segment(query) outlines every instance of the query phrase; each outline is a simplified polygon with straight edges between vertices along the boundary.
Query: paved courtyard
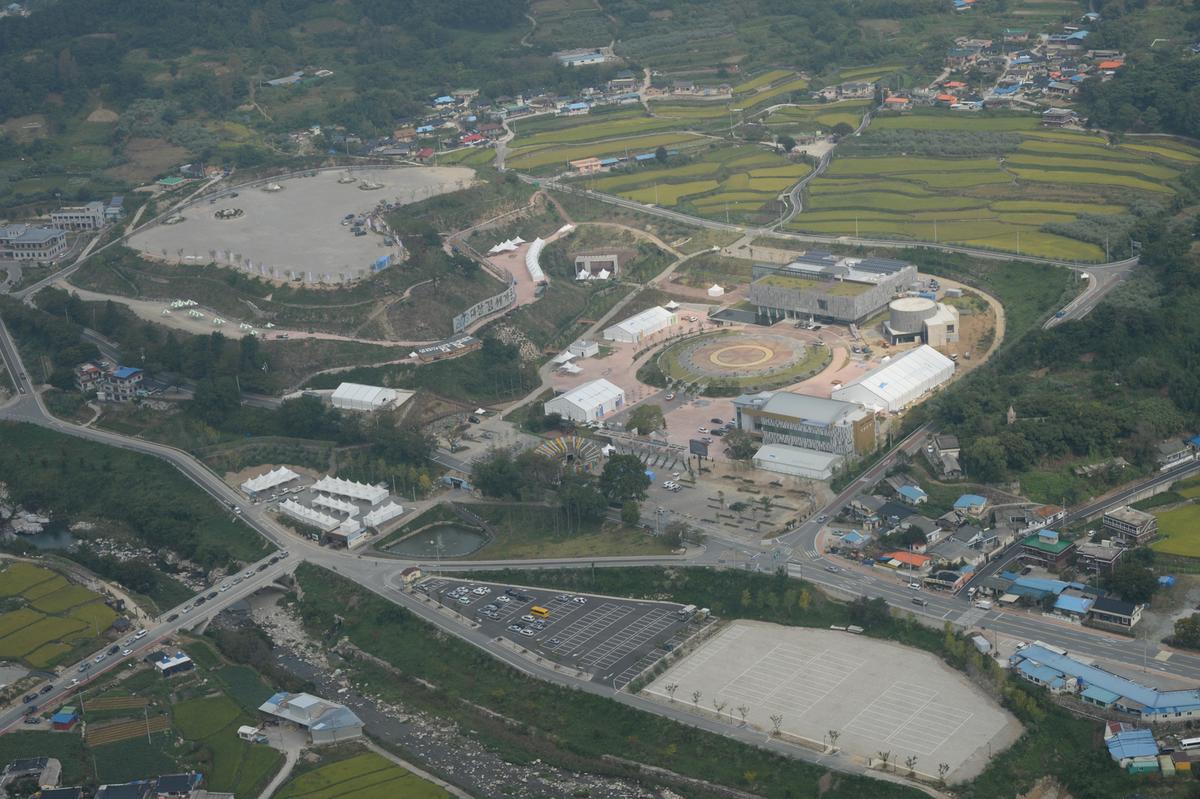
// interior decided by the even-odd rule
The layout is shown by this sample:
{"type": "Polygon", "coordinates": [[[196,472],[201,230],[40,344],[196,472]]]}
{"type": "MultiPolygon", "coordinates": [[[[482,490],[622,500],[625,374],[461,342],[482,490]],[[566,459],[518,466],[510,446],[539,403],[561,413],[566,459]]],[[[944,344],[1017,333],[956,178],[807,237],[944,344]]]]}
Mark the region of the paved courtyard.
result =
{"type": "Polygon", "coordinates": [[[356,236],[343,221],[347,215],[366,215],[380,202],[406,204],[469,185],[473,179],[473,170],[459,167],[410,167],[355,170],[352,182],[338,182],[346,173],[326,170],[311,177],[297,177],[279,182],[282,190],[268,191],[261,187],[231,187],[236,196],[227,193],[215,198],[215,202],[201,201],[183,210],[181,223],[154,226],[131,237],[129,244],[152,258],[196,264],[251,260],[253,274],[284,280],[288,270],[321,275],[352,275],[368,269],[377,258],[396,252],[379,234],[356,236]],[[218,219],[215,214],[221,209],[238,209],[243,213],[235,219],[218,219]],[[363,181],[379,185],[378,189],[360,189],[363,181]]]}
{"type": "Polygon", "coordinates": [[[668,685],[676,685],[674,702],[713,715],[715,702],[724,704],[724,716],[741,720],[739,707],[746,709],[746,722],[766,732],[773,728],[772,716],[782,716],[782,734],[820,747],[832,729],[839,733],[837,744],[845,755],[870,758],[885,750],[902,770],[907,757],[916,756],[915,770],[936,778],[938,763],[949,764],[949,782],[972,778],[981,771],[990,756],[1010,745],[1020,733],[1020,725],[965,677],[929,653],[841,631],[787,627],[759,622],[737,621],[659,677],[645,692],[669,702],[668,685]],[[700,691],[699,702],[692,702],[695,691],[700,691]]]}

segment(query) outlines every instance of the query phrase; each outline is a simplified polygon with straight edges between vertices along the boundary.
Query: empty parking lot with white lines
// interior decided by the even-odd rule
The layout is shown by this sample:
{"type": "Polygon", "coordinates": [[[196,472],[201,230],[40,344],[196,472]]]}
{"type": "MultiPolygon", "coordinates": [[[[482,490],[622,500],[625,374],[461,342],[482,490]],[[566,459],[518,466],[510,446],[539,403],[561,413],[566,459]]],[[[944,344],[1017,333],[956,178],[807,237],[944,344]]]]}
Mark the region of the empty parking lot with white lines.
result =
{"type": "Polygon", "coordinates": [[[915,755],[917,771],[936,776],[938,763],[950,765],[950,780],[968,779],[982,769],[989,755],[1006,747],[1020,734],[1019,724],[963,676],[930,654],[891,643],[838,631],[786,627],[758,622],[736,621],[662,675],[645,691],[661,701],[671,701],[667,685],[674,685],[675,703],[710,715],[722,706],[724,719],[739,719],[744,708],[747,722],[767,733],[773,726],[771,716],[782,716],[781,730],[785,735],[821,744],[832,730],[838,731],[838,747],[847,754],[867,758],[888,750],[895,764],[915,755]]]}

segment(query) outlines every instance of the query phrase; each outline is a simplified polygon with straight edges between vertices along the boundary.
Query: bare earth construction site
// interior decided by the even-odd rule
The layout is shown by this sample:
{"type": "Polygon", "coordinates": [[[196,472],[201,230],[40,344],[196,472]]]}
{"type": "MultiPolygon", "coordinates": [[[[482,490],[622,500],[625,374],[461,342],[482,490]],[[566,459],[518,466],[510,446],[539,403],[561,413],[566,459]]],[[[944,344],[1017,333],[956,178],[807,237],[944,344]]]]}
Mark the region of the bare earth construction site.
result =
{"type": "Polygon", "coordinates": [[[939,763],[949,765],[948,779],[954,782],[972,778],[983,770],[991,756],[1009,746],[1021,734],[1021,725],[965,677],[933,656],[908,647],[838,631],[788,627],[739,619],[660,676],[645,692],[663,701],[671,701],[673,688],[675,702],[700,714],[712,715],[718,703],[730,718],[747,708],[745,722],[768,733],[780,716],[779,737],[821,750],[834,730],[842,757],[878,761],[880,752],[890,752],[890,762],[902,774],[907,757],[917,757],[912,770],[935,780],[939,763]]]}
{"type": "Polygon", "coordinates": [[[272,280],[302,280],[307,283],[344,283],[364,277],[385,264],[379,261],[402,253],[401,241],[388,245],[386,233],[367,221],[363,234],[357,235],[349,222],[368,217],[379,204],[407,204],[472,185],[474,170],[460,167],[409,167],[405,168],[336,169],[233,188],[214,197],[203,197],[181,210],[182,221],[157,225],[132,236],[128,243],[148,257],[180,263],[214,263],[272,280]]]}

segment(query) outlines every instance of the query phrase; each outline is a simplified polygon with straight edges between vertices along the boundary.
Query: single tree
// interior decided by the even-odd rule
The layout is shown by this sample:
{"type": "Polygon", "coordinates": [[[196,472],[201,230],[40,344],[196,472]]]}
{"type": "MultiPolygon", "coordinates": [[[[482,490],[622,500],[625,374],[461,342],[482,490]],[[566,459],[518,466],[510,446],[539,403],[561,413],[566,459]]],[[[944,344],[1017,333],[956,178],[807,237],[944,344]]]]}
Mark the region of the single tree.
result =
{"type": "Polygon", "coordinates": [[[638,503],[633,500],[629,500],[623,503],[621,510],[621,521],[627,527],[635,527],[638,523],[640,519],[640,509],[638,503]]]}
{"type": "Polygon", "coordinates": [[[772,724],[772,735],[776,737],[780,735],[781,728],[784,718],[782,714],[773,714],[769,717],[772,724]]]}
{"type": "Polygon", "coordinates": [[[796,146],[796,142],[794,138],[784,133],[777,138],[777,142],[780,148],[782,148],[785,153],[790,153],[796,146]]]}
{"type": "Polygon", "coordinates": [[[691,697],[694,704],[698,710],[698,704],[702,696],[702,692],[698,689],[693,691],[691,697]]]}
{"type": "Polygon", "coordinates": [[[888,751],[880,751],[876,753],[880,761],[882,761],[883,766],[883,770],[887,771],[889,762],[892,754],[889,749],[888,751]]]}
{"type": "Polygon", "coordinates": [[[910,755],[905,760],[905,765],[908,771],[908,776],[912,777],[915,776],[915,766],[918,761],[918,756],[914,755],[910,755]]]}
{"type": "Polygon", "coordinates": [[[679,683],[672,682],[668,683],[664,686],[669,696],[669,701],[673,704],[675,695],[679,687],[679,683]]]}
{"type": "Polygon", "coordinates": [[[713,699],[713,705],[719,720],[721,719],[724,710],[728,703],[724,700],[713,699]]]}
{"type": "Polygon", "coordinates": [[[741,726],[746,726],[746,719],[751,707],[747,705],[737,705],[737,710],[741,718],[741,726]]]}
{"type": "Polygon", "coordinates": [[[610,457],[605,465],[600,477],[600,488],[610,502],[624,502],[628,500],[641,500],[646,498],[646,490],[650,484],[650,479],[643,464],[636,456],[627,454],[618,454],[610,457]]]}
{"type": "Polygon", "coordinates": [[[832,750],[836,750],[837,741],[840,736],[840,732],[835,729],[830,729],[827,734],[830,741],[830,747],[832,750]]]}
{"type": "Polygon", "coordinates": [[[640,404],[631,411],[626,424],[626,429],[641,435],[647,435],[655,431],[665,429],[666,425],[665,420],[661,406],[654,404],[640,404]]]}
{"type": "Polygon", "coordinates": [[[665,147],[660,145],[655,151],[655,158],[658,163],[663,164],[667,163],[669,155],[665,147]]]}

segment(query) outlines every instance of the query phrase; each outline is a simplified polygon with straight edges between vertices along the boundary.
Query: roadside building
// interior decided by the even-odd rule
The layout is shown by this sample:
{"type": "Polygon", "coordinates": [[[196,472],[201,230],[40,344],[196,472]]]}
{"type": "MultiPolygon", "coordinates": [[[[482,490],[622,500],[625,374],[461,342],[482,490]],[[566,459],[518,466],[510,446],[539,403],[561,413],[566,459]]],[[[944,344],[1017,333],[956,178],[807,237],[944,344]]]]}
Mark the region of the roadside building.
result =
{"type": "Polygon", "coordinates": [[[194,662],[184,652],[180,651],[172,655],[163,653],[161,657],[154,661],[154,665],[162,677],[168,678],[177,674],[192,670],[194,667],[194,662]]]}
{"type": "Polygon", "coordinates": [[[97,399],[102,401],[119,402],[128,402],[132,401],[141,395],[144,373],[142,369],[134,367],[118,366],[105,374],[97,387],[97,399]]]}
{"type": "Polygon", "coordinates": [[[138,781],[120,784],[102,784],[95,794],[95,799],[150,799],[152,787],[148,781],[138,781]]]}
{"type": "Polygon", "coordinates": [[[76,707],[72,706],[62,706],[51,718],[52,729],[56,731],[70,731],[79,721],[79,714],[76,707]]]}
{"type": "Polygon", "coordinates": [[[67,251],[66,231],[55,227],[36,227],[26,224],[0,225],[0,258],[22,261],[46,261],[53,260],[61,256],[67,251]]]}
{"type": "Polygon", "coordinates": [[[1059,534],[1052,530],[1044,529],[1023,539],[1021,557],[1023,561],[1036,563],[1056,572],[1067,565],[1075,550],[1075,544],[1060,538],[1059,534]]]}
{"type": "Polygon", "coordinates": [[[914,485],[903,485],[896,490],[897,496],[904,502],[911,505],[917,506],[925,503],[928,499],[927,493],[919,487],[914,485]]]}
{"type": "Polygon", "coordinates": [[[979,517],[983,515],[988,505],[987,499],[981,495],[973,494],[963,494],[955,500],[953,507],[959,513],[975,517],[979,517]]]}
{"type": "Polygon", "coordinates": [[[844,385],[833,390],[832,395],[834,399],[858,403],[867,407],[892,412],[898,412],[951,379],[955,368],[954,362],[928,345],[921,346],[895,357],[844,385]]]}
{"type": "Polygon", "coordinates": [[[558,413],[564,418],[583,424],[594,422],[621,409],[625,405],[626,399],[624,390],[607,380],[601,378],[580,385],[545,402],[545,413],[558,413]]]}
{"type": "Polygon", "coordinates": [[[306,693],[293,694],[281,692],[274,695],[259,707],[259,711],[271,717],[291,723],[306,730],[311,744],[318,745],[362,738],[363,722],[353,712],[341,704],[306,693]]]}
{"type": "Polygon", "coordinates": [[[1128,547],[1144,545],[1157,537],[1157,519],[1153,514],[1126,506],[1104,512],[1102,519],[1102,527],[1111,534],[1112,539],[1119,545],[1128,547]]]}
{"type": "Polygon", "coordinates": [[[568,165],[572,170],[581,175],[592,175],[600,172],[602,168],[601,160],[597,157],[589,157],[570,161],[569,160],[568,165]]]}
{"type": "Polygon", "coordinates": [[[874,416],[858,404],[784,391],[739,396],[733,400],[737,427],[752,435],[761,436],[763,444],[780,444],[840,455],[864,454],[874,449],[876,432],[874,416]]]}
{"type": "Polygon", "coordinates": [[[178,799],[191,796],[192,791],[200,782],[202,778],[200,774],[193,772],[158,776],[155,781],[154,794],[157,799],[178,799]]]}
{"type": "Polygon", "coordinates": [[[1082,543],[1077,545],[1075,564],[1077,569],[1089,574],[1106,575],[1111,574],[1123,554],[1127,551],[1126,547],[1118,546],[1113,543],[1111,539],[1106,539],[1098,543],[1082,543]]]}
{"type": "Polygon", "coordinates": [[[1130,634],[1130,632],[1141,620],[1144,606],[1111,597],[1104,596],[1095,598],[1087,621],[1094,626],[1130,634]]]}
{"type": "Polygon", "coordinates": [[[408,566],[401,571],[400,576],[402,584],[406,588],[411,588],[422,578],[423,574],[422,570],[416,566],[408,566]]]}
{"type": "Polygon", "coordinates": [[[1170,439],[1161,443],[1158,448],[1157,462],[1161,471],[1169,470],[1194,459],[1196,453],[1189,443],[1179,439],[1170,439]]]}
{"type": "Polygon", "coordinates": [[[770,322],[786,319],[810,319],[841,323],[860,323],[884,309],[895,295],[916,283],[917,267],[907,262],[875,257],[864,258],[840,256],[823,251],[809,251],[787,264],[755,264],[752,269],[752,281],[746,299],[755,306],[760,319],[770,322]]]}
{"type": "Polygon", "coordinates": [[[1161,690],[1143,685],[1090,664],[1072,658],[1063,650],[1037,642],[1017,650],[1010,660],[1010,664],[1020,676],[1030,679],[1022,664],[1031,664],[1029,669],[1036,668],[1042,676],[1056,679],[1071,693],[1098,688],[1107,693],[1093,692],[1090,697],[1091,703],[1137,717],[1149,722],[1183,722],[1200,716],[1200,692],[1194,689],[1182,690],[1161,690]]]}
{"type": "Polygon", "coordinates": [[[113,195],[105,206],[104,211],[105,221],[110,222],[119,219],[124,213],[124,195],[113,195]]]}
{"type": "Polygon", "coordinates": [[[94,201],[78,206],[67,206],[51,212],[50,217],[52,224],[56,227],[72,231],[83,231],[101,229],[106,222],[105,205],[102,201],[94,201]]]}

